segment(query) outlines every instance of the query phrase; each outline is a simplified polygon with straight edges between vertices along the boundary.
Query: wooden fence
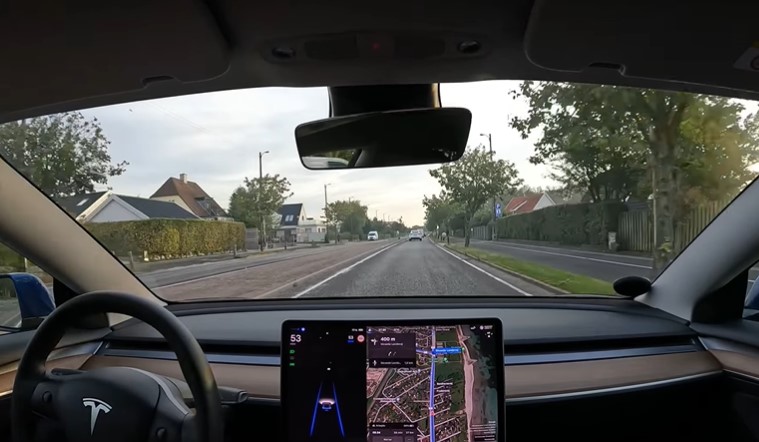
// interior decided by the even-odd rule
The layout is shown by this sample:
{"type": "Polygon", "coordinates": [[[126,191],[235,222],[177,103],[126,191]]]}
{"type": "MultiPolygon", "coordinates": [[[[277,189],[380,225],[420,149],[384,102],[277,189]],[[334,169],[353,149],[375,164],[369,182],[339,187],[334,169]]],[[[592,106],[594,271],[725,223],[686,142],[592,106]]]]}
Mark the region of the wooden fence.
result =
{"type": "Polygon", "coordinates": [[[646,252],[652,252],[653,236],[652,222],[649,210],[638,210],[636,211],[624,212],[620,214],[618,224],[617,241],[622,249],[627,250],[646,252]]]}
{"type": "MultiPolygon", "coordinates": [[[[617,241],[624,250],[651,252],[653,248],[653,223],[651,211],[647,209],[624,212],[620,214],[617,236],[617,241]]],[[[730,201],[729,198],[725,200],[710,202],[691,210],[675,228],[674,249],[677,253],[688,245],[721,211],[730,201]]]]}

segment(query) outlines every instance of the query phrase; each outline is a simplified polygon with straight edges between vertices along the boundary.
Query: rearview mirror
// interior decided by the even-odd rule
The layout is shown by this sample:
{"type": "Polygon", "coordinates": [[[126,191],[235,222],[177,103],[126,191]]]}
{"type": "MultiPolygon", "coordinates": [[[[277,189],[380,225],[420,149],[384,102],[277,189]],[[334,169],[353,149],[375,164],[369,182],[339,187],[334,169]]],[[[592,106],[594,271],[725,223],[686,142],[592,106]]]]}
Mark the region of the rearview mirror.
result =
{"type": "Polygon", "coordinates": [[[443,163],[457,160],[463,155],[469,135],[471,120],[471,111],[461,108],[431,108],[425,109],[399,110],[367,113],[334,117],[302,124],[295,129],[296,142],[303,165],[310,170],[379,167],[443,163]]]}
{"type": "Polygon", "coordinates": [[[8,273],[4,274],[0,274],[0,291],[8,298],[16,298],[19,309],[18,318],[10,317],[2,324],[7,326],[18,327],[24,329],[36,327],[40,322],[54,310],[55,306],[54,300],[50,291],[40,278],[35,275],[28,273],[8,273]]]}

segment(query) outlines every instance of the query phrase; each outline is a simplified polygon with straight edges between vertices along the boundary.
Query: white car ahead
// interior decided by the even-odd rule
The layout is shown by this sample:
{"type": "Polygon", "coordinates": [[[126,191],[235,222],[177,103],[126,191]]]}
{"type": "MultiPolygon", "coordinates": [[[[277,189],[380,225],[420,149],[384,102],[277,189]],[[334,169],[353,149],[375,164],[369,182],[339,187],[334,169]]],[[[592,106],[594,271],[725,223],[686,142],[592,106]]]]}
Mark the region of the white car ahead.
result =
{"type": "Polygon", "coordinates": [[[422,241],[424,236],[422,231],[420,230],[412,230],[409,234],[409,238],[408,236],[409,241],[413,241],[415,240],[422,241]]]}
{"type": "Polygon", "coordinates": [[[368,241],[374,241],[378,240],[378,232],[376,231],[370,231],[367,237],[368,241]]]}

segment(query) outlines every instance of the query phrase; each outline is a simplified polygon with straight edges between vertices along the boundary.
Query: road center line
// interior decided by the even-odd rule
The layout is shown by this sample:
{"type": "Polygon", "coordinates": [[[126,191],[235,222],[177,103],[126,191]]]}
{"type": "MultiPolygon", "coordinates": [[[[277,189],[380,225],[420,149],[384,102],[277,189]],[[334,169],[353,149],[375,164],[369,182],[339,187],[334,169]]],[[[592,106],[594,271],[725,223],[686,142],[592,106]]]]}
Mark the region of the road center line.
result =
{"type": "Polygon", "coordinates": [[[500,278],[475,265],[451,252],[440,246],[436,244],[436,248],[437,247],[444,252],[474,269],[505,285],[511,288],[521,294],[525,296],[533,296],[533,295],[500,278]]]}
{"type": "Polygon", "coordinates": [[[348,272],[357,266],[367,261],[389,249],[400,244],[400,242],[396,242],[379,250],[344,268],[324,279],[298,293],[291,297],[294,298],[298,298],[306,294],[328,282],[336,277],[348,272]]]}
{"type": "Polygon", "coordinates": [[[645,269],[649,270],[653,267],[617,261],[600,259],[562,253],[539,250],[509,245],[493,243],[499,247],[506,248],[510,248],[532,252],[565,257],[584,260],[609,264],[645,269]]]}

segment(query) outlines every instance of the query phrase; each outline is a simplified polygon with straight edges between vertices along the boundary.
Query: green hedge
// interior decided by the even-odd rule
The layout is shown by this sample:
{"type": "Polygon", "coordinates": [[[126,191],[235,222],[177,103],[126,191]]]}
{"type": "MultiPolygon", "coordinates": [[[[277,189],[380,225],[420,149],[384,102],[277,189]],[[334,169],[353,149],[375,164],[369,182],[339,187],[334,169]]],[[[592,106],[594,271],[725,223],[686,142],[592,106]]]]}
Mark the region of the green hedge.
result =
{"type": "Polygon", "coordinates": [[[136,256],[142,256],[143,252],[147,252],[150,258],[168,258],[209,254],[229,251],[236,245],[238,249],[243,249],[245,242],[245,227],[243,223],[218,221],[157,219],[151,220],[85,224],[86,228],[113,253],[119,256],[127,256],[130,251],[136,256]]]}
{"type": "Polygon", "coordinates": [[[25,270],[23,256],[17,253],[13,250],[3,244],[0,244],[0,273],[23,271],[25,270]]]}
{"type": "Polygon", "coordinates": [[[530,213],[510,216],[498,220],[498,236],[502,239],[514,239],[557,242],[562,244],[583,245],[599,245],[606,244],[608,231],[617,231],[619,214],[625,210],[624,204],[617,202],[592,203],[553,206],[547,207],[530,213]]]}

